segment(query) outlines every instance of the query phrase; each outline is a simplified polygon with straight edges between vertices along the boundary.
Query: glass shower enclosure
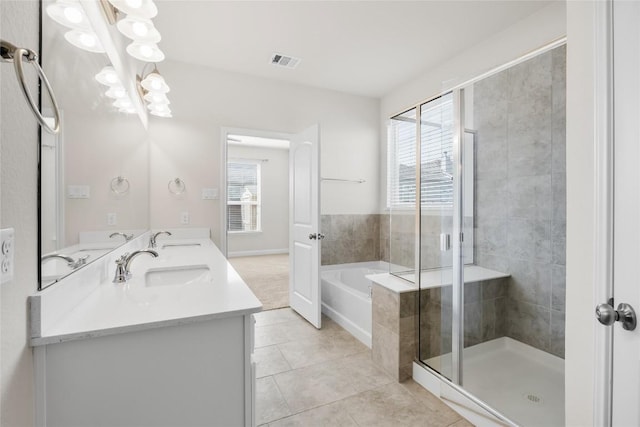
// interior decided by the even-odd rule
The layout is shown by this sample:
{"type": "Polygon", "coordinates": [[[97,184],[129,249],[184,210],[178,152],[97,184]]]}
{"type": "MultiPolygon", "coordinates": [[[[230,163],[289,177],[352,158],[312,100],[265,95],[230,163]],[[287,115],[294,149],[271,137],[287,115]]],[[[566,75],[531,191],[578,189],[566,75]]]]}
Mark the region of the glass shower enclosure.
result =
{"type": "Polygon", "coordinates": [[[566,221],[565,156],[565,45],[556,44],[429,100],[390,119],[388,133],[390,163],[389,178],[390,233],[389,256],[391,274],[418,285],[417,362],[473,398],[475,402],[508,424],[561,426],[564,421],[564,262],[566,221]]]}

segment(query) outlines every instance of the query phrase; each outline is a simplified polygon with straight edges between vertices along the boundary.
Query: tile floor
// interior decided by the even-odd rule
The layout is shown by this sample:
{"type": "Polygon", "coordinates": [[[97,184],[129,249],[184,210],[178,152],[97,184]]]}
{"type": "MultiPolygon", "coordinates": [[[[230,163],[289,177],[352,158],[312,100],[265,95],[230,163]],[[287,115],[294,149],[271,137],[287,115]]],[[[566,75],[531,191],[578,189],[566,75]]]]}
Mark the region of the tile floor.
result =
{"type": "Polygon", "coordinates": [[[370,350],[333,321],[323,316],[323,329],[317,330],[289,308],[258,313],[256,317],[255,336],[255,355],[257,374],[256,412],[258,425],[273,427],[292,426],[446,426],[461,427],[472,425],[430,393],[411,380],[399,384],[372,363],[370,350]]]}

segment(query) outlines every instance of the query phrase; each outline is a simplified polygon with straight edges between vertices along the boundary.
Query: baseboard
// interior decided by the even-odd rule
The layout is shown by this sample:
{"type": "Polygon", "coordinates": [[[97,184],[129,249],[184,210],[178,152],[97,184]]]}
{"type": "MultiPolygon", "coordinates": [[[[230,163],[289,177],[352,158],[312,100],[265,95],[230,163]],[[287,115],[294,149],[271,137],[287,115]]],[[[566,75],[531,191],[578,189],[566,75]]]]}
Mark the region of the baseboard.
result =
{"type": "Polygon", "coordinates": [[[228,252],[227,258],[239,257],[258,256],[266,255],[288,254],[290,249],[286,248],[284,249],[270,249],[262,250],[242,251],[228,252]]]}

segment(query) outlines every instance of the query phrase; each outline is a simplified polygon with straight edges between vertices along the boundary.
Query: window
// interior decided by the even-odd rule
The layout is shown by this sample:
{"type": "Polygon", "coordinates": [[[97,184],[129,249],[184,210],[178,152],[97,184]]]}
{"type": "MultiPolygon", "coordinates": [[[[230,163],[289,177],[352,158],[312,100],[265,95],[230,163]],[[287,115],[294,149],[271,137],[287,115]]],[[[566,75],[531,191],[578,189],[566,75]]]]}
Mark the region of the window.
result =
{"type": "Polygon", "coordinates": [[[260,164],[254,161],[246,160],[234,160],[227,163],[227,230],[230,232],[257,232],[261,231],[261,213],[260,164]]]}
{"type": "MultiPolygon", "coordinates": [[[[422,106],[421,123],[421,198],[422,208],[451,208],[453,204],[453,182],[452,178],[453,166],[453,108],[451,95],[447,94],[422,106]]],[[[416,174],[416,108],[392,118],[388,130],[388,169],[387,206],[395,208],[411,208],[415,206],[416,174]]]]}

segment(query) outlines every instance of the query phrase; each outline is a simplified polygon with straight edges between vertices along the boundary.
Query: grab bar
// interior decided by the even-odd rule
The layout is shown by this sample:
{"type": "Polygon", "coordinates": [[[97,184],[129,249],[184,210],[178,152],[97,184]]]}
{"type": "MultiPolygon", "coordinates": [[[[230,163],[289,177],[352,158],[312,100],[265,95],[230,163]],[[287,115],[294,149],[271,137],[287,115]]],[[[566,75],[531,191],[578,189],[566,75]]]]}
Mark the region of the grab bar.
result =
{"type": "Polygon", "coordinates": [[[60,127],[59,110],[50,84],[44,72],[37,61],[38,57],[36,53],[29,49],[19,48],[8,42],[0,39],[0,60],[3,62],[10,62],[14,63],[17,78],[21,86],[22,91],[31,109],[40,125],[48,132],[52,134],[58,134],[60,127]],[[48,124],[36,105],[26,85],[23,66],[23,59],[25,59],[34,66],[40,79],[46,88],[53,107],[55,119],[53,127],[48,124]]]}

